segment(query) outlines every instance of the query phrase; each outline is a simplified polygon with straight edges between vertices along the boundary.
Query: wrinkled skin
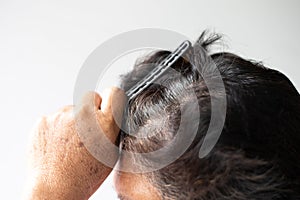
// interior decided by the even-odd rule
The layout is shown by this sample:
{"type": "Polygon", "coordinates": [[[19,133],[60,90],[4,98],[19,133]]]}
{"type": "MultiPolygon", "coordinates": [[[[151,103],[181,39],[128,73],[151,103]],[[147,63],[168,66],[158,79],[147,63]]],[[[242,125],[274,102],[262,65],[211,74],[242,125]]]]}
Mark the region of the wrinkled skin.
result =
{"type": "MultiPolygon", "coordinates": [[[[27,183],[26,199],[82,199],[87,199],[95,192],[112,170],[112,168],[105,166],[93,157],[87,150],[81,141],[76,131],[75,122],[74,118],[78,117],[83,119],[91,117],[95,117],[104,133],[110,140],[111,142],[115,142],[119,129],[112,115],[112,97],[116,98],[122,104],[123,92],[114,87],[103,99],[96,93],[90,92],[84,96],[81,104],[75,107],[71,106],[67,106],[50,116],[42,118],[34,129],[31,140],[30,151],[30,158],[31,180],[27,183]]],[[[87,126],[95,127],[95,124],[87,124],[87,126]]],[[[113,150],[110,154],[117,154],[113,150]]]]}

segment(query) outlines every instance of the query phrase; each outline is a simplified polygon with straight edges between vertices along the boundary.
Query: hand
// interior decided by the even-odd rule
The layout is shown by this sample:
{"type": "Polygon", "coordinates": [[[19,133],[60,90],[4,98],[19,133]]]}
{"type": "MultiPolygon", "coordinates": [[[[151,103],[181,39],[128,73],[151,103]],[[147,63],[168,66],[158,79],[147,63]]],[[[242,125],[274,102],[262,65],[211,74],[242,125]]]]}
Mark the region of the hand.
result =
{"type": "MultiPolygon", "coordinates": [[[[115,89],[111,89],[107,98],[102,98],[96,93],[90,92],[84,96],[81,104],[75,107],[71,106],[65,107],[55,114],[41,119],[35,129],[33,134],[30,154],[31,159],[32,183],[29,189],[29,199],[58,199],[81,199],[87,199],[93,194],[106,178],[113,169],[106,166],[93,157],[85,147],[86,143],[83,143],[78,135],[78,131],[93,130],[97,130],[96,134],[105,135],[114,144],[119,132],[119,128],[112,113],[113,108],[112,103],[118,100],[117,111],[121,111],[116,113],[120,120],[124,96],[121,90],[115,89]]],[[[117,158],[117,152],[112,149],[109,153],[112,157],[117,158]]],[[[95,132],[89,135],[92,142],[95,132]]]]}

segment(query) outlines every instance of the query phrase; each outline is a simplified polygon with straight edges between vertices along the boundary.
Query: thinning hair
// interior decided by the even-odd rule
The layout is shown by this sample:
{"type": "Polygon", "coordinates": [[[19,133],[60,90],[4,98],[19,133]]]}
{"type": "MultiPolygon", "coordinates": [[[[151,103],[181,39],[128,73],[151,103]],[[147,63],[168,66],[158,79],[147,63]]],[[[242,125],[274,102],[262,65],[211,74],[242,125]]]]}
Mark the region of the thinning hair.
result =
{"type": "MultiPolygon", "coordinates": [[[[219,35],[203,32],[196,43],[208,52],[221,74],[226,89],[227,109],[225,124],[220,137],[214,149],[205,158],[199,159],[198,153],[209,124],[211,115],[211,98],[219,98],[218,88],[210,92],[201,76],[186,59],[181,58],[171,67],[184,76],[178,77],[167,74],[163,80],[164,86],[154,83],[131,101],[127,118],[127,122],[137,136],[141,130],[151,132],[148,137],[141,138],[123,133],[122,148],[129,151],[140,152],[149,152],[159,149],[174,138],[177,132],[181,116],[178,98],[184,98],[186,102],[191,101],[191,95],[196,94],[201,114],[199,124],[198,131],[192,145],[175,161],[162,169],[146,174],[149,180],[160,192],[163,199],[191,199],[208,200],[212,199],[233,200],[259,200],[300,199],[300,111],[300,95],[286,76],[279,72],[265,67],[259,62],[244,59],[231,53],[225,52],[213,53],[209,51],[211,46],[221,38],[219,35]],[[182,93],[182,88],[194,91],[190,93],[182,93]]],[[[122,77],[122,86],[124,90],[128,90],[152,70],[154,66],[149,64],[157,64],[169,55],[170,51],[156,51],[138,60],[132,71],[122,77]]],[[[197,65],[209,68],[199,59],[197,65]]],[[[210,81],[214,81],[212,76],[210,81]]]]}

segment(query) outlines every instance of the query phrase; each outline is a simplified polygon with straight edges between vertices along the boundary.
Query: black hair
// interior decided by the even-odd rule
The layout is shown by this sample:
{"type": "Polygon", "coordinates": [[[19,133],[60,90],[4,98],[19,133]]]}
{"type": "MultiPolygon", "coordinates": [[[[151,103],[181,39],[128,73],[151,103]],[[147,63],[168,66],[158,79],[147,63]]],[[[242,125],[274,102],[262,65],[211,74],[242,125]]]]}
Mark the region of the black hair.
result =
{"type": "MultiPolygon", "coordinates": [[[[163,80],[165,87],[155,83],[137,96],[129,105],[128,124],[137,135],[139,131],[151,131],[151,136],[144,138],[139,138],[123,133],[123,148],[130,151],[141,152],[147,152],[159,149],[175,137],[178,128],[181,114],[177,99],[184,98],[187,103],[191,99],[187,93],[183,97],[182,89],[191,90],[197,97],[201,114],[198,131],[192,144],[182,156],[168,166],[147,175],[152,184],[160,190],[163,199],[192,199],[207,200],[211,199],[250,200],[300,199],[300,95],[286,76],[275,70],[264,67],[261,63],[244,59],[231,53],[225,52],[213,53],[209,52],[211,59],[217,67],[223,80],[226,92],[227,108],[225,124],[220,137],[214,149],[205,158],[199,159],[198,153],[209,124],[211,115],[211,98],[219,98],[218,88],[209,92],[206,83],[201,76],[186,59],[181,58],[171,67],[183,75],[179,77],[168,75],[163,80]]],[[[170,51],[157,51],[137,61],[132,71],[122,77],[122,86],[124,90],[128,90],[152,70],[154,66],[149,64],[157,64],[169,55],[170,51]]],[[[221,38],[220,35],[203,32],[196,43],[208,51],[212,45],[221,38]]],[[[200,59],[198,65],[209,67],[200,59]]],[[[214,81],[212,76],[210,81],[214,81]]]]}

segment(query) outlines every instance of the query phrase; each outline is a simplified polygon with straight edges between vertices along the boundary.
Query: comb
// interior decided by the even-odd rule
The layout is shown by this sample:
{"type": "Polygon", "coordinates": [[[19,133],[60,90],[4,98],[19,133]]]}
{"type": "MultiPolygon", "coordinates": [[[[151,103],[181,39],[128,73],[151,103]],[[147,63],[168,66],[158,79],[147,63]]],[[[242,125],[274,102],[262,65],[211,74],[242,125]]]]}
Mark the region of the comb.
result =
{"type": "Polygon", "coordinates": [[[125,95],[126,94],[128,102],[134,98],[144,90],[151,84],[156,80],[180,58],[191,46],[191,42],[187,40],[183,42],[182,42],[177,49],[176,49],[170,54],[160,63],[147,75],[130,89],[126,91],[125,95]]]}

